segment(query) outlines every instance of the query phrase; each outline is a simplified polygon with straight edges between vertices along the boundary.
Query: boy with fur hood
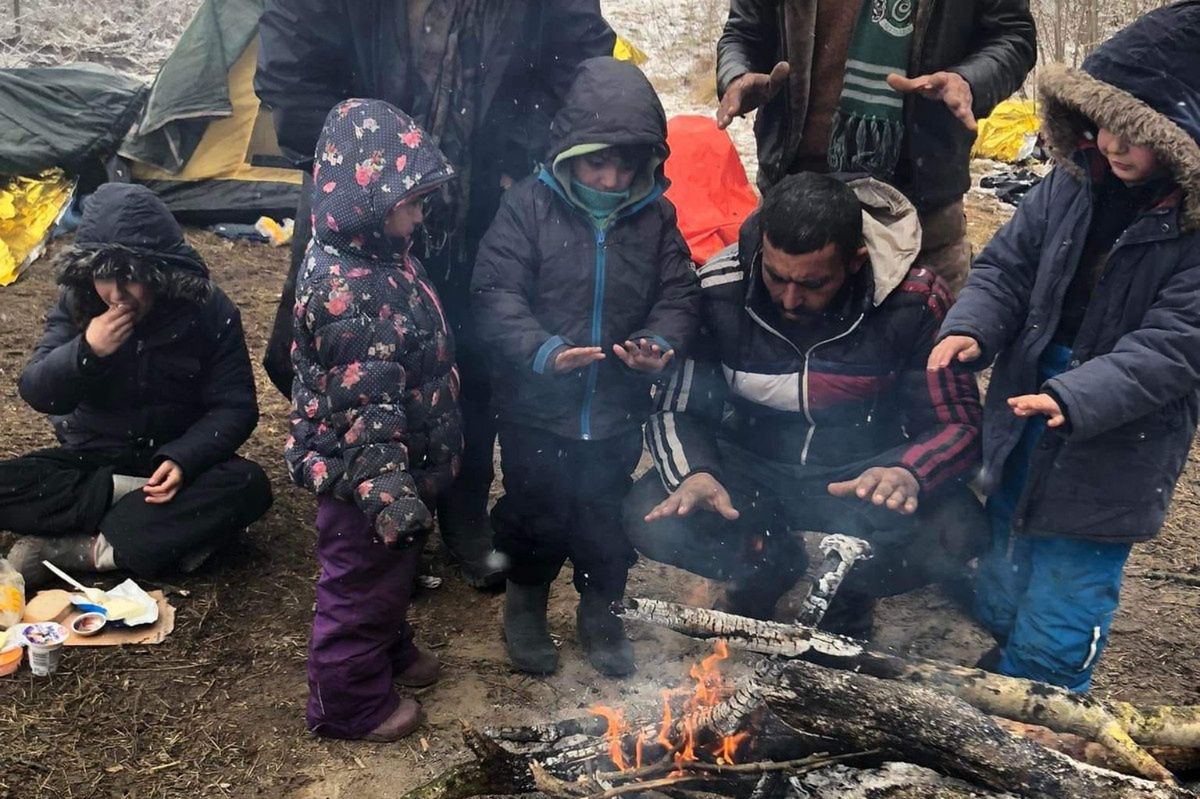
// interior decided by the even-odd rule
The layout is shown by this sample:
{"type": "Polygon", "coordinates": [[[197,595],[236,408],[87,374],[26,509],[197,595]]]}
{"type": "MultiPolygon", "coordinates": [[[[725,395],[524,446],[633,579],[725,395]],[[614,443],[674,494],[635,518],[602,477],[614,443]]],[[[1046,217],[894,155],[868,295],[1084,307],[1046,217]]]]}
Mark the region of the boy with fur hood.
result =
{"type": "Polygon", "coordinates": [[[981,564],[977,589],[978,612],[999,643],[982,663],[1002,673],[1087,691],[1117,605],[1123,568],[1132,544],[1153,538],[1160,528],[1195,432],[1200,401],[1200,85],[1200,2],[1189,0],[1150,12],[1097,49],[1079,69],[1046,68],[1041,83],[1045,133],[1059,164],[1025,199],[1013,219],[978,257],[966,287],[941,328],[942,341],[930,356],[930,369],[957,362],[977,369],[995,363],[986,403],[983,476],[992,521],[993,549],[981,564]]]}
{"type": "Polygon", "coordinates": [[[392,685],[427,686],[439,677],[438,659],[416,648],[406,615],[422,544],[434,521],[430,509],[458,472],[462,438],[452,338],[438,298],[421,264],[409,254],[413,235],[423,220],[423,202],[456,175],[444,156],[410,117],[384,101],[351,99],[329,112],[316,152],[312,188],[313,232],[297,286],[294,327],[291,433],[284,453],[293,481],[318,495],[317,554],[321,566],[308,665],[308,728],[321,736],[391,742],[412,732],[420,723],[420,706],[414,699],[400,699],[392,685]]]}
{"type": "Polygon", "coordinates": [[[577,632],[593,666],[606,675],[623,676],[634,671],[632,647],[609,604],[623,596],[628,569],[637,557],[622,528],[621,507],[641,454],[641,426],[649,414],[651,380],[689,343],[698,329],[698,283],[671,204],[665,199],[666,119],[660,101],[645,76],[633,66],[604,56],[583,62],[554,124],[545,168],[508,190],[498,215],[483,240],[472,283],[477,324],[490,352],[505,492],[491,513],[498,551],[509,560],[504,625],[508,654],[518,669],[533,673],[553,673],[559,660],[545,622],[549,587],[569,557],[579,598],[577,632]]]}
{"type": "Polygon", "coordinates": [[[261,467],[235,454],[256,426],[258,415],[255,386],[238,309],[212,282],[202,258],[185,240],[170,212],[150,190],[138,185],[104,184],[89,198],[73,245],[59,256],[60,299],[47,318],[45,331],[20,379],[19,394],[31,407],[50,416],[60,445],[0,463],[0,527],[22,535],[8,556],[32,589],[51,578],[41,561],[48,560],[70,572],[125,569],[148,578],[174,567],[193,568],[222,544],[262,516],[271,504],[271,488],[261,467]]]}

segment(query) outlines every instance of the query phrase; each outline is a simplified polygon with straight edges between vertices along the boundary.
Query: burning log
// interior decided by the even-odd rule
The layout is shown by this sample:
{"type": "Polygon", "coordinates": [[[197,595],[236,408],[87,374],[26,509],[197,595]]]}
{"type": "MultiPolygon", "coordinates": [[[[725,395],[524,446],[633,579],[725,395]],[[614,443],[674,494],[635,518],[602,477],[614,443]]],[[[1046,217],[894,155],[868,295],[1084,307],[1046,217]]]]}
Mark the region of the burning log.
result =
{"type": "Polygon", "coordinates": [[[1188,732],[1198,715],[1189,709],[1150,709],[1104,704],[1057,689],[933,661],[911,660],[868,650],[862,643],[799,626],[762,622],[722,613],[649,600],[631,600],[617,610],[628,617],[651,621],[700,638],[718,638],[715,652],[691,667],[688,686],[664,692],[661,709],[592,707],[589,717],[525,727],[501,727],[484,734],[468,730],[463,734],[479,762],[462,767],[409,795],[408,799],[457,799],[484,794],[512,796],[532,792],[555,799],[610,799],[633,794],[660,799],[707,799],[718,796],[760,799],[887,797],[1032,797],[1036,799],[1182,799],[1196,796],[1175,786],[1168,772],[1129,738],[1129,732],[1149,736],[1188,732]],[[760,662],[753,676],[732,686],[721,679],[720,664],[728,655],[726,640],[733,646],[779,656],[760,662]],[[1052,750],[1078,744],[1086,755],[1106,754],[1126,769],[1163,780],[1156,782],[1090,766],[1052,750]],[[1051,747],[1013,734],[1022,731],[987,714],[1033,717],[1068,728],[1054,732],[1029,731],[1051,747]],[[1108,751],[1062,734],[1081,728],[1108,746],[1108,751]],[[901,774],[920,776],[911,784],[898,781],[901,774]],[[912,764],[883,764],[896,757],[912,764]]]}
{"type": "Polygon", "coordinates": [[[926,659],[900,657],[867,649],[861,642],[801,626],[755,620],[724,613],[654,600],[630,599],[616,609],[622,616],[666,627],[698,639],[719,638],[740,649],[788,658],[800,658],[834,668],[850,669],[879,678],[931,685],[954,695],[989,714],[1083,736],[1106,747],[1134,773],[1152,779],[1171,781],[1172,775],[1139,745],[1184,746],[1200,744],[1200,715],[1195,708],[1157,708],[1144,713],[1131,705],[1109,706],[1093,698],[1048,685],[926,659]]]}
{"type": "Polygon", "coordinates": [[[1090,767],[1035,743],[1009,735],[978,709],[936,690],[823,667],[797,660],[788,662],[774,685],[758,684],[767,705],[781,720],[799,730],[810,731],[862,748],[879,748],[894,756],[997,791],[1009,791],[1027,797],[1110,799],[1181,799],[1195,795],[1171,785],[1130,777],[1090,767]]]}

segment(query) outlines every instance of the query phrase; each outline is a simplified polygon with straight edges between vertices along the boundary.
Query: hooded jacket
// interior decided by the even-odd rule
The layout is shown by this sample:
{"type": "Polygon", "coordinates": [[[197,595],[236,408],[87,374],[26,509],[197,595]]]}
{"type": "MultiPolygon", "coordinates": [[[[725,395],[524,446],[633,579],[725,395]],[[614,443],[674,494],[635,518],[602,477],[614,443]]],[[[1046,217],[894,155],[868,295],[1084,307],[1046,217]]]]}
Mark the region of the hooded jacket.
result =
{"type": "Polygon", "coordinates": [[[650,379],[626,367],[612,352],[612,345],[633,338],[649,338],[682,356],[698,328],[698,287],[687,246],[678,230],[675,209],[663,195],[668,184],[661,168],[668,155],[665,114],[654,90],[638,68],[609,57],[586,61],[580,68],[564,106],[554,120],[552,143],[541,175],[525,179],[507,192],[499,213],[482,242],[472,281],[473,305],[481,338],[489,350],[493,381],[493,402],[501,421],[534,426],[573,439],[601,439],[639,428],[650,410],[650,379]],[[640,145],[651,154],[634,181],[630,199],[608,219],[596,224],[571,193],[569,157],[601,146],[640,145]],[[584,369],[561,375],[553,374],[553,359],[561,349],[577,346],[602,346],[607,358],[584,369]]]}
{"type": "Polygon", "coordinates": [[[775,325],[777,314],[761,278],[761,228],[757,212],[744,223],[739,243],[714,257],[699,272],[702,291],[703,355],[686,362],[656,399],[656,411],[646,427],[647,444],[667,491],[674,491],[686,477],[698,471],[721,476],[718,437],[765,459],[816,467],[840,480],[853,478],[871,466],[904,466],[917,477],[923,496],[971,477],[978,465],[981,410],[974,378],[944,370],[928,374],[925,364],[951,299],[947,287],[931,271],[915,264],[920,245],[920,229],[913,206],[895,189],[871,178],[850,182],[864,209],[864,234],[870,260],[850,280],[847,291],[826,313],[808,348],[802,350],[775,325]]]}
{"type": "Polygon", "coordinates": [[[313,173],[313,232],[297,289],[292,360],[295,371],[291,428],[284,454],[294,483],[320,494],[355,503],[374,524],[377,537],[391,547],[409,546],[432,527],[429,505],[457,474],[462,442],[452,338],[439,301],[421,265],[408,254],[409,241],[384,236],[384,224],[391,211],[403,201],[439,189],[455,172],[423,130],[397,108],[379,100],[353,100],[343,102],[328,113],[313,173]]]}
{"type": "Polygon", "coordinates": [[[1068,427],[1044,434],[1032,458],[1027,484],[1014,515],[1014,529],[1117,543],[1149,539],[1159,531],[1196,428],[1200,382],[1200,109],[1200,3],[1193,0],[1152,11],[1099,47],[1078,69],[1048,68],[1040,83],[1045,134],[1059,165],[1024,199],[1014,217],[976,259],[970,279],[943,327],[942,335],[969,335],[984,349],[977,365],[995,364],[988,392],[984,448],[984,488],[992,491],[1025,426],[1004,404],[1009,397],[1046,391],[1056,397],[1068,419],[1068,427]],[[1100,126],[1154,151],[1179,188],[1138,215],[1112,246],[1079,326],[1068,370],[1040,385],[1037,363],[1061,321],[1064,296],[1076,271],[1093,216],[1095,191],[1110,169],[1090,139],[1100,126]]]}
{"type": "MultiPolygon", "coordinates": [[[[789,61],[792,71],[787,87],[757,113],[755,124],[759,165],[759,184],[764,190],[788,174],[799,149],[809,96],[818,3],[793,0],[732,0],[728,20],[717,47],[718,93],[723,96],[729,84],[747,72],[769,73],[778,61],[789,61]]],[[[997,104],[1019,88],[1036,61],[1036,31],[1027,0],[914,0],[916,7],[908,75],[913,77],[940,71],[957,72],[971,85],[974,113],[977,119],[985,118],[997,104]]],[[[967,130],[942,102],[911,95],[905,99],[905,151],[894,182],[924,213],[956,201],[970,188],[969,161],[975,134],[967,130]]]]}
{"type": "Polygon", "coordinates": [[[58,281],[62,288],[59,301],[48,317],[45,330],[20,378],[19,393],[34,409],[50,415],[59,441],[67,449],[134,451],[177,462],[187,480],[232,457],[255,428],[258,417],[255,386],[238,309],[212,282],[201,256],[184,240],[181,229],[162,202],[145,186],[105,183],[89,198],[73,245],[60,255],[58,281]],[[116,352],[102,359],[92,352],[83,334],[91,320],[108,309],[94,289],[93,279],[122,279],[151,287],[155,302],[148,315],[135,326],[133,334],[116,352]]]}

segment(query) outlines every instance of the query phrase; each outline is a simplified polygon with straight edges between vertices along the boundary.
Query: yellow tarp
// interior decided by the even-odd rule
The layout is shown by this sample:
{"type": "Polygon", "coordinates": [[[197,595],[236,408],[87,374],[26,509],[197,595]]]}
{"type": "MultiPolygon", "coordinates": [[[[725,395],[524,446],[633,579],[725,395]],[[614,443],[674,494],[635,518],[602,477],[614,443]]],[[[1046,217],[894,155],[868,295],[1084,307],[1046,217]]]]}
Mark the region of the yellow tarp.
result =
{"type": "Polygon", "coordinates": [[[1001,102],[989,117],[979,121],[977,138],[972,150],[971,156],[1009,162],[1016,162],[1028,157],[1033,148],[1040,125],[1035,101],[1012,98],[1001,102]]]}
{"type": "Polygon", "coordinates": [[[67,178],[61,170],[53,169],[34,177],[16,177],[0,183],[0,286],[6,286],[16,281],[23,269],[40,255],[53,227],[71,201],[75,185],[74,179],[67,178]]]}
{"type": "Polygon", "coordinates": [[[630,62],[637,66],[644,64],[649,58],[647,54],[632,43],[623,37],[618,36],[613,52],[613,58],[630,62]]]}

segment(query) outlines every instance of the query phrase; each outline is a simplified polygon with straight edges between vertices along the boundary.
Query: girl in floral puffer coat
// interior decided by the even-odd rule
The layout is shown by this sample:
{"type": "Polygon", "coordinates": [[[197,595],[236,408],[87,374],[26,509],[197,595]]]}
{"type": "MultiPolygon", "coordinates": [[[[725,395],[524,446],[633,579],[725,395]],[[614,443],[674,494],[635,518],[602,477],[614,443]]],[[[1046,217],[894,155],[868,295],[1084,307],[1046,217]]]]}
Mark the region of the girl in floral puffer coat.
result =
{"type": "Polygon", "coordinates": [[[318,494],[317,553],[321,566],[308,667],[310,694],[307,717],[310,730],[327,737],[390,741],[410,734],[420,723],[420,706],[414,699],[400,699],[391,685],[422,686],[437,680],[438,660],[415,647],[406,615],[423,537],[432,527],[431,505],[457,473],[462,442],[452,338],[439,301],[421,265],[409,255],[411,237],[423,218],[423,202],[455,174],[443,155],[409,116],[383,101],[347,100],[329,113],[316,152],[312,203],[313,234],[298,284],[292,357],[295,371],[291,425],[285,456],[293,482],[318,494]]]}

